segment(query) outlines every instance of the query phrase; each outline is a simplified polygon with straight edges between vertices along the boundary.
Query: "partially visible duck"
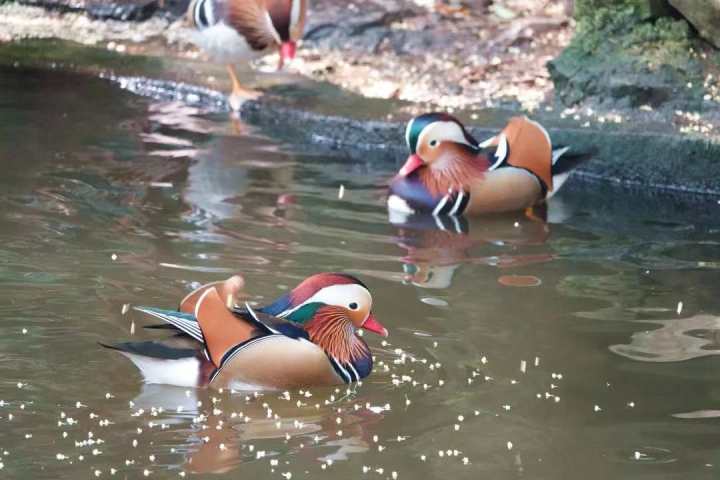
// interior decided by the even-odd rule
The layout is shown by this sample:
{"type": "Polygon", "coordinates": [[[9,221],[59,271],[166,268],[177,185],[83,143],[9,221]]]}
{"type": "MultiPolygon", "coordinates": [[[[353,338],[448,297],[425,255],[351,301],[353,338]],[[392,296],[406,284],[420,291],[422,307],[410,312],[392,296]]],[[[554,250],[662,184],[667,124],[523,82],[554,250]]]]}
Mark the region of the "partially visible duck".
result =
{"type": "Polygon", "coordinates": [[[457,118],[443,113],[429,113],[413,118],[408,124],[405,137],[411,154],[390,185],[388,203],[390,209],[408,213],[427,212],[438,215],[478,214],[526,209],[547,199],[556,193],[567,179],[570,171],[583,161],[589,158],[589,154],[572,152],[569,147],[552,145],[548,132],[539,124],[525,117],[513,117],[499,134],[481,143],[475,140],[457,118]]]}
{"type": "Polygon", "coordinates": [[[232,92],[229,100],[232,108],[238,110],[244,100],[258,98],[262,93],[242,86],[237,78],[232,63],[245,62],[279,49],[280,61],[278,68],[282,68],[285,61],[294,58],[296,50],[296,42],[302,37],[307,14],[308,0],[192,0],[188,8],[187,17],[191,26],[195,31],[191,40],[208,53],[214,61],[227,64],[227,69],[232,81],[232,92]]]}
{"type": "Polygon", "coordinates": [[[146,382],[180,386],[249,389],[284,389],[345,384],[358,381],[370,375],[373,363],[368,344],[356,334],[360,328],[387,337],[387,331],[372,315],[372,297],[366,286],[353,276],[336,273],[321,273],[309,277],[290,292],[266,307],[253,309],[246,303],[242,308],[235,304],[235,299],[244,282],[238,277],[201,287],[183,299],[179,311],[141,307],[135,309],[162,320],[179,332],[180,337],[164,341],[131,342],[105,346],[119,351],[135,363],[144,375],[146,382]]]}

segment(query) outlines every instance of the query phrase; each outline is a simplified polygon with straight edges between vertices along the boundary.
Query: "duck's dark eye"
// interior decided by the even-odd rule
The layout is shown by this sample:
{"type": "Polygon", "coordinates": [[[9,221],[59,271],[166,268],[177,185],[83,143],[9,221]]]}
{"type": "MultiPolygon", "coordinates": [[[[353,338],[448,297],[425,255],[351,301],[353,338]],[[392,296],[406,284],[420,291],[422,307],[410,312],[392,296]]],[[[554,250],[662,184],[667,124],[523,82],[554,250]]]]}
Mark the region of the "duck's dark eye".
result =
{"type": "Polygon", "coordinates": [[[429,143],[430,146],[432,147],[436,147],[438,144],[439,143],[438,140],[431,140],[429,143]]]}
{"type": "Polygon", "coordinates": [[[353,302],[349,304],[349,308],[352,310],[357,310],[358,308],[358,304],[355,302],[353,302]]]}

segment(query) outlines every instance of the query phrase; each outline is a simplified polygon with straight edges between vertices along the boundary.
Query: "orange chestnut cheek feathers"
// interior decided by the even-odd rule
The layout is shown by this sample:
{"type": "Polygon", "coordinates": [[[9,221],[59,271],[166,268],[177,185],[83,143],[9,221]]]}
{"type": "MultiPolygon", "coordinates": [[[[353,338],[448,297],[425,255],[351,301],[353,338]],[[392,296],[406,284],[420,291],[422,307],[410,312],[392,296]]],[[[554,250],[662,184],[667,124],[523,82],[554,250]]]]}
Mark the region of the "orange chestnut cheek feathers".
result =
{"type": "Polygon", "coordinates": [[[402,168],[400,170],[398,174],[403,177],[407,176],[425,164],[422,159],[418,154],[414,154],[409,156],[402,168]]]}
{"type": "Polygon", "coordinates": [[[388,333],[387,329],[378,322],[375,317],[371,312],[363,323],[360,328],[377,334],[383,337],[387,337],[388,333]]]}

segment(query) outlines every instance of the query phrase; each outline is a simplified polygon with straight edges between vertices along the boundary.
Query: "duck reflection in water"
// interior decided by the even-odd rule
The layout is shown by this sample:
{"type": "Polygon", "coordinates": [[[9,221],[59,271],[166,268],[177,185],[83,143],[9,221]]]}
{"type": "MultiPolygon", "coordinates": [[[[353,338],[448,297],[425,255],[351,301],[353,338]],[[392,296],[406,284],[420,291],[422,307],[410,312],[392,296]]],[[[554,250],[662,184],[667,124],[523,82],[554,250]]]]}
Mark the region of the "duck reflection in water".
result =
{"type": "Polygon", "coordinates": [[[306,456],[322,462],[347,460],[352,454],[367,452],[371,445],[370,426],[382,420],[382,415],[358,406],[365,404],[366,399],[352,398],[352,392],[346,398],[335,398],[341,395],[336,390],[324,389],[313,390],[311,398],[297,392],[233,393],[226,392],[216,395],[208,391],[153,384],[146,384],[133,402],[135,410],[158,411],[161,407],[166,418],[161,420],[167,424],[189,424],[186,437],[173,445],[175,451],[184,452],[182,469],[196,474],[229,472],[242,463],[259,460],[269,462],[274,458],[288,454],[306,456]],[[266,449],[262,443],[268,440],[276,440],[266,449]],[[341,420],[342,434],[338,434],[337,418],[341,420]],[[279,450],[277,440],[284,440],[283,448],[279,450]]]}
{"type": "MultiPolygon", "coordinates": [[[[256,129],[235,118],[230,125],[216,123],[206,118],[207,111],[170,102],[151,105],[149,118],[140,136],[149,156],[165,159],[191,160],[182,164],[186,169],[186,178],[181,181],[183,185],[182,198],[191,210],[188,216],[198,222],[209,219],[216,221],[234,218],[242,215],[244,200],[249,196],[264,196],[271,190],[277,193],[271,203],[283,208],[288,204],[286,193],[293,182],[294,175],[291,158],[276,143],[258,133],[256,129]]],[[[165,176],[160,172],[154,176],[153,181],[162,181],[182,175],[165,160],[165,176]]]]}
{"type": "Polygon", "coordinates": [[[397,229],[396,244],[408,253],[402,258],[406,282],[428,289],[443,289],[451,286],[455,272],[462,264],[479,264],[505,269],[525,266],[549,261],[554,258],[553,252],[522,253],[521,247],[543,246],[550,235],[550,226],[547,220],[546,208],[536,208],[523,212],[470,218],[424,214],[403,215],[391,210],[389,220],[397,229]],[[493,246],[503,249],[502,254],[478,255],[474,250],[483,247],[493,246]]]}

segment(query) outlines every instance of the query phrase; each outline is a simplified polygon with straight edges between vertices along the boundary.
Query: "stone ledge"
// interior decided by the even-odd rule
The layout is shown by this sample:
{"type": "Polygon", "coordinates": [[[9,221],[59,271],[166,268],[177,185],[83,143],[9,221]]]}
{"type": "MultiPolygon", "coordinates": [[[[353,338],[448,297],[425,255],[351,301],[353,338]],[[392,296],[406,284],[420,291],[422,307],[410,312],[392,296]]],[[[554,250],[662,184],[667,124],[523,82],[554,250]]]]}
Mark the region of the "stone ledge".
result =
{"type": "MultiPolygon", "coordinates": [[[[549,131],[554,142],[573,146],[579,150],[596,149],[597,155],[575,173],[577,177],[640,189],[647,188],[681,194],[720,196],[720,143],[709,140],[668,133],[632,131],[613,131],[583,128],[566,128],[550,127],[549,131]]],[[[240,113],[242,120],[272,132],[272,136],[291,142],[307,143],[332,150],[341,150],[351,159],[368,161],[368,152],[373,152],[373,160],[400,164],[407,154],[404,142],[405,123],[350,118],[313,112],[270,100],[246,102],[240,113]]],[[[141,78],[118,77],[113,80],[137,94],[164,100],[179,100],[220,112],[229,110],[225,97],[221,92],[187,84],[141,78]]],[[[477,138],[486,138],[497,133],[497,128],[470,126],[469,130],[477,138]]],[[[493,123],[500,125],[502,114],[493,123]]],[[[643,128],[635,124],[634,129],[643,128]]]]}
{"type": "MultiPolygon", "coordinates": [[[[584,165],[576,177],[653,191],[703,195],[720,195],[720,139],[680,133],[658,121],[645,123],[631,117],[620,124],[590,124],[582,119],[573,120],[555,112],[545,112],[535,117],[547,126],[555,142],[583,150],[593,147],[597,149],[596,158],[584,165]]],[[[268,92],[260,102],[246,102],[241,113],[243,119],[268,131],[276,138],[336,151],[341,150],[349,159],[365,162],[379,161],[400,163],[405,157],[404,133],[407,103],[368,99],[340,90],[330,85],[290,76],[276,77],[270,75],[257,78],[257,82],[268,92]]],[[[180,100],[216,112],[228,111],[223,86],[192,85],[215,66],[139,56],[129,56],[72,44],[33,42],[24,47],[17,44],[0,45],[0,66],[7,68],[61,68],[79,73],[102,76],[133,92],[161,100],[180,100]]],[[[471,127],[472,133],[481,139],[494,134],[515,111],[483,111],[474,113],[475,120],[468,120],[469,125],[481,123],[486,127],[471,127]]]]}

